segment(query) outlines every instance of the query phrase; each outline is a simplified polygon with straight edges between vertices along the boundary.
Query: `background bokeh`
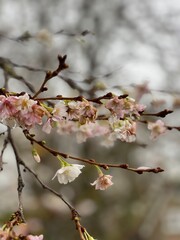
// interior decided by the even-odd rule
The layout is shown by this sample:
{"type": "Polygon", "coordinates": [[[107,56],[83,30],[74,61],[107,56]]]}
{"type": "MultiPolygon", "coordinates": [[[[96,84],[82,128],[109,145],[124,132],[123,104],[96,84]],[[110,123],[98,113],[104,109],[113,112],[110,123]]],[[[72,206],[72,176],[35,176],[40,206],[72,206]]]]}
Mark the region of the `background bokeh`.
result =
{"type": "MultiPolygon", "coordinates": [[[[164,120],[167,125],[174,126],[180,126],[179,108],[180,104],[180,50],[179,46],[180,38],[180,4],[178,0],[132,0],[88,0],[30,0],[0,0],[0,87],[5,87],[12,91],[26,91],[31,92],[22,81],[22,77],[35,88],[39,87],[44,77],[44,72],[34,69],[51,70],[57,68],[57,54],[67,54],[68,69],[62,73],[60,78],[56,77],[48,83],[48,96],[60,94],[66,96],[76,96],[80,94],[89,97],[98,96],[111,91],[118,94],[128,92],[130,96],[137,98],[142,103],[147,104],[147,112],[156,112],[166,108],[174,110],[173,114],[167,116],[164,120]],[[146,90],[148,92],[140,98],[141,92],[146,90]],[[34,68],[30,72],[24,65],[34,68]],[[10,78],[6,87],[7,72],[10,78]]],[[[54,132],[50,135],[43,134],[37,129],[39,139],[45,139],[49,146],[72,155],[95,159],[102,162],[127,163],[132,167],[145,166],[155,167],[159,166],[165,169],[165,173],[139,175],[119,169],[110,169],[109,173],[113,175],[114,185],[106,191],[96,191],[90,185],[97,177],[96,171],[91,167],[87,167],[76,181],[65,186],[51,180],[59,165],[55,158],[38,148],[42,160],[41,164],[36,164],[32,158],[29,143],[18,128],[13,130],[14,139],[20,154],[29,166],[33,168],[44,182],[63,194],[65,198],[73,204],[82,216],[82,223],[95,238],[106,240],[146,240],[175,240],[180,238],[180,168],[179,164],[180,148],[180,134],[174,130],[168,132],[155,141],[149,141],[149,132],[143,124],[139,124],[137,137],[138,143],[129,144],[118,142],[112,148],[106,148],[100,145],[101,139],[94,139],[78,145],[74,136],[61,136],[54,132]]],[[[78,239],[78,234],[72,221],[70,213],[66,206],[59,199],[42,189],[27,171],[24,176],[26,182],[23,197],[25,216],[33,232],[37,234],[43,232],[47,240],[78,239]]],[[[0,221],[2,225],[17,208],[17,173],[12,149],[9,145],[4,154],[4,168],[0,175],[0,221]]],[[[1,135],[0,141],[2,147],[5,136],[1,135]]],[[[0,128],[3,133],[4,126],[0,128]]]]}

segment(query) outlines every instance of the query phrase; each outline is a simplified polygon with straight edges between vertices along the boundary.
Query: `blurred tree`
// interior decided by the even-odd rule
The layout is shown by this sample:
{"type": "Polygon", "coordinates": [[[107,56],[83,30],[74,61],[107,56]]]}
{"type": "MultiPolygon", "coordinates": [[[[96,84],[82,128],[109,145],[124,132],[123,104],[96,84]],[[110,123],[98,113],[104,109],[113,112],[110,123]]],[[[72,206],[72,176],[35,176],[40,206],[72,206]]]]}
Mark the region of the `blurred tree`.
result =
{"type": "MultiPolygon", "coordinates": [[[[7,78],[11,91],[27,91],[28,85],[32,85],[31,90],[40,86],[45,71],[56,67],[56,58],[58,53],[68,55],[69,69],[48,83],[49,95],[58,95],[75,96],[81,94],[92,98],[111,91],[119,95],[128,92],[133,96],[140,94],[140,90],[150,92],[139,99],[148,105],[148,112],[157,112],[158,99],[165,101],[163,107],[172,109],[178,101],[180,53],[178,48],[179,40],[179,28],[178,24],[180,5],[169,0],[165,2],[161,0],[155,1],[124,0],[102,1],[69,0],[63,1],[17,1],[7,0],[0,2],[0,44],[2,61],[0,62],[1,74],[1,87],[7,87],[7,78]],[[143,88],[145,80],[148,80],[147,89],[143,88]],[[26,85],[22,84],[23,78],[27,81],[26,85]],[[154,105],[150,104],[153,99],[154,105]]],[[[127,163],[133,166],[145,165],[154,166],[161,163],[165,168],[170,169],[168,175],[140,175],[124,172],[118,169],[111,170],[116,182],[115,186],[107,192],[95,192],[89,186],[89,182],[93,182],[96,177],[89,167],[81,181],[75,182],[68,186],[61,186],[57,183],[56,188],[62,192],[80,211],[84,223],[97,239],[150,239],[163,239],[161,224],[162,219],[157,219],[156,215],[160,206],[168,206],[169,196],[164,191],[174,191],[174,183],[179,183],[178,172],[173,178],[174,168],[178,167],[179,145],[179,139],[176,132],[167,133],[167,139],[161,139],[155,144],[149,142],[146,131],[142,130],[138,137],[138,144],[126,144],[118,141],[113,148],[106,149],[98,144],[98,140],[90,140],[79,146],[72,136],[60,137],[54,133],[53,135],[43,135],[49,145],[57,147],[61,151],[88,158],[112,160],[116,163],[127,163]],[[141,143],[145,143],[149,147],[144,148],[141,143]]],[[[61,239],[77,239],[72,224],[64,206],[39,188],[36,182],[27,176],[28,185],[27,194],[24,198],[30,222],[37,222],[37,231],[42,228],[48,240],[61,239]],[[42,222],[32,217],[43,219],[42,222]]],[[[52,178],[57,165],[52,166],[51,156],[41,150],[43,168],[32,164],[39,174],[47,181],[52,178]]],[[[16,193],[12,192],[7,194],[6,190],[12,182],[7,180],[2,172],[0,178],[4,179],[5,186],[1,186],[1,193],[2,209],[12,210],[12,203],[4,200],[16,193]]],[[[15,130],[18,139],[17,144],[21,153],[26,159],[30,158],[29,149],[21,140],[19,131],[15,130]]],[[[179,125],[178,110],[179,104],[174,118],[167,117],[167,124],[179,125]]],[[[10,172],[14,171],[10,166],[9,160],[7,160],[10,172]]],[[[7,211],[3,211],[5,215],[1,220],[7,217],[7,211]]],[[[17,188],[14,182],[13,189],[17,188]]],[[[173,194],[169,197],[173,198],[173,194]]]]}

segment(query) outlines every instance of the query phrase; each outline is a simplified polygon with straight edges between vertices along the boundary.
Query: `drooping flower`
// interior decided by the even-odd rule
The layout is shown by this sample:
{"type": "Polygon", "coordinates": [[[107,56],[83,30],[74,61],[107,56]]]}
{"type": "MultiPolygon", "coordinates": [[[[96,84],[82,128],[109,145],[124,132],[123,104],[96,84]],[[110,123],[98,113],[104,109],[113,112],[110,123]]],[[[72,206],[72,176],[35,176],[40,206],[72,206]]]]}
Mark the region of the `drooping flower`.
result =
{"type": "Polygon", "coordinates": [[[93,187],[95,184],[95,189],[98,190],[105,190],[112,185],[113,185],[113,182],[111,181],[112,177],[113,176],[109,175],[100,174],[98,178],[92,183],[91,184],[93,187]]]}
{"type": "Polygon", "coordinates": [[[58,170],[52,179],[53,180],[56,176],[58,179],[59,183],[64,184],[68,184],[66,183],[74,181],[81,173],[81,170],[84,166],[85,165],[73,164],[69,164],[66,166],[64,166],[58,170]]]}
{"type": "Polygon", "coordinates": [[[165,132],[167,129],[164,122],[163,121],[159,119],[158,121],[157,119],[157,121],[153,123],[154,122],[148,122],[148,129],[151,130],[151,139],[155,139],[160,135],[164,133],[165,133],[165,132]]]}

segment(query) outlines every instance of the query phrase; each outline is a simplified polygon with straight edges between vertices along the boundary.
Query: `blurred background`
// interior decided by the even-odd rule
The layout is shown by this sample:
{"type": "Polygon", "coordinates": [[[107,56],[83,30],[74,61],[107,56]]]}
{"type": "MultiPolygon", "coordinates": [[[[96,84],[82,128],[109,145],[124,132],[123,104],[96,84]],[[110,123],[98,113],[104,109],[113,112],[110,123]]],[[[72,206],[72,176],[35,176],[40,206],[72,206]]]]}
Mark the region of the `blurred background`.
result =
{"type": "MultiPolygon", "coordinates": [[[[147,105],[147,112],[157,112],[167,108],[175,111],[164,119],[166,124],[172,126],[180,126],[180,119],[179,115],[180,99],[180,4],[178,0],[130,0],[87,0],[30,0],[0,0],[0,87],[6,87],[11,91],[27,91],[31,94],[30,89],[21,81],[26,80],[32,91],[40,86],[44,78],[44,70],[54,70],[57,66],[57,54],[67,54],[67,62],[69,66],[61,75],[48,82],[48,96],[58,95],[69,96],[76,96],[80,94],[86,97],[96,97],[111,91],[119,95],[126,93],[147,105]]],[[[179,133],[175,130],[169,131],[155,141],[149,141],[149,132],[143,124],[138,124],[137,143],[130,144],[117,141],[113,147],[107,148],[101,145],[102,138],[90,140],[82,144],[77,144],[75,136],[61,136],[54,132],[50,135],[44,134],[37,129],[39,139],[45,139],[48,145],[58,150],[72,155],[95,159],[102,162],[127,163],[132,167],[145,166],[155,167],[160,166],[166,171],[157,175],[152,173],[140,175],[120,169],[110,169],[108,173],[113,176],[114,185],[106,191],[95,191],[90,184],[98,177],[94,168],[87,166],[77,180],[67,185],[60,185],[57,180],[51,181],[59,165],[55,158],[38,148],[42,160],[41,164],[35,163],[31,155],[31,147],[18,128],[12,130],[19,153],[29,166],[37,172],[39,177],[47,184],[63,195],[80,212],[82,219],[82,223],[95,238],[106,240],[173,240],[180,239],[180,140],[179,133]]],[[[68,209],[59,199],[42,189],[29,173],[24,172],[25,188],[23,193],[24,213],[33,233],[38,234],[42,232],[47,240],[80,239],[77,232],[68,209]]],[[[1,225],[10,218],[11,213],[17,210],[17,172],[15,164],[14,155],[9,145],[4,154],[4,169],[0,173],[0,221],[1,225]]],[[[5,136],[1,136],[0,141],[2,147],[5,136]]],[[[157,118],[148,118],[154,122],[157,118]]],[[[3,133],[4,128],[3,124],[0,129],[3,133]]]]}

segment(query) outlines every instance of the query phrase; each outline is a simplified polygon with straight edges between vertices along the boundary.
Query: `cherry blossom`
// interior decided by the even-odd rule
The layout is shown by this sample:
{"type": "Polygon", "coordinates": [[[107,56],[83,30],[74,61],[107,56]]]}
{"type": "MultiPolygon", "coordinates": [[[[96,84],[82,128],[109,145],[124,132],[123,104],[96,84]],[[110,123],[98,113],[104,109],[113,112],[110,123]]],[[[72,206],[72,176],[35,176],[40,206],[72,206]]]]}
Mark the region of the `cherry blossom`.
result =
{"type": "Polygon", "coordinates": [[[90,103],[88,101],[84,99],[82,102],[76,101],[78,102],[72,101],[68,103],[68,119],[73,120],[78,120],[80,124],[84,124],[88,122],[94,122],[96,118],[97,113],[97,109],[90,103]]]}
{"type": "Polygon", "coordinates": [[[12,118],[18,111],[19,110],[14,107],[14,102],[18,101],[17,100],[17,97],[9,96],[11,97],[6,97],[2,95],[0,95],[0,119],[4,120],[8,118],[12,118]]]}
{"type": "Polygon", "coordinates": [[[98,190],[105,190],[112,185],[113,185],[113,182],[111,181],[112,177],[113,176],[109,175],[100,174],[97,180],[96,180],[92,183],[91,184],[93,187],[95,184],[95,189],[98,190]]]}
{"type": "Polygon", "coordinates": [[[53,36],[51,32],[50,32],[46,29],[41,29],[35,36],[36,39],[40,42],[46,46],[52,46],[53,40],[53,36]]]}
{"type": "Polygon", "coordinates": [[[58,121],[63,119],[63,118],[67,117],[67,108],[68,110],[67,106],[65,106],[64,102],[60,101],[54,106],[54,108],[52,112],[53,117],[51,118],[55,121],[58,121]]]}
{"type": "Polygon", "coordinates": [[[43,240],[43,235],[42,234],[38,236],[36,235],[29,235],[27,236],[27,240],[43,240]]]}
{"type": "Polygon", "coordinates": [[[8,231],[5,231],[0,229],[0,239],[3,240],[7,240],[9,238],[9,234],[8,231]]]}
{"type": "Polygon", "coordinates": [[[75,180],[75,178],[76,178],[81,174],[81,170],[79,170],[86,166],[83,165],[75,164],[70,164],[66,166],[64,166],[58,170],[52,179],[53,180],[56,176],[58,179],[59,183],[64,184],[68,184],[66,183],[71,182],[75,180]]]}
{"type": "Polygon", "coordinates": [[[94,123],[90,122],[80,126],[76,136],[77,138],[77,142],[80,143],[84,142],[88,139],[86,138],[90,138],[98,136],[104,135],[109,132],[109,130],[107,126],[102,126],[96,122],[94,123]]]}
{"type": "Polygon", "coordinates": [[[109,119],[109,123],[111,127],[112,130],[110,134],[109,133],[109,138],[116,140],[116,139],[120,139],[122,141],[131,142],[135,141],[136,137],[136,122],[129,119],[121,120],[117,119],[117,117],[115,116],[111,116],[109,119]]]}
{"type": "Polygon", "coordinates": [[[78,131],[79,127],[78,128],[78,123],[75,121],[71,121],[64,119],[60,121],[58,121],[56,126],[57,128],[57,132],[62,135],[66,134],[70,134],[78,131]]]}
{"type": "Polygon", "coordinates": [[[105,105],[106,108],[110,110],[113,114],[116,114],[118,118],[123,118],[124,116],[123,105],[124,107],[124,99],[119,99],[118,96],[114,96],[114,98],[109,100],[105,105]]]}
{"type": "Polygon", "coordinates": [[[42,117],[47,114],[47,110],[41,106],[35,101],[29,98],[29,96],[26,92],[24,95],[18,97],[16,96],[10,96],[6,97],[1,95],[0,98],[0,121],[9,126],[10,125],[16,125],[16,124],[24,128],[28,128],[29,129],[35,125],[36,124],[42,125],[42,117]]]}
{"type": "Polygon", "coordinates": [[[167,129],[163,121],[159,119],[158,121],[157,119],[157,121],[153,123],[154,122],[148,122],[148,129],[151,130],[151,139],[155,139],[160,135],[166,132],[167,129]]]}
{"type": "Polygon", "coordinates": [[[134,99],[129,97],[123,98],[119,98],[118,96],[114,96],[112,99],[108,100],[105,106],[112,114],[117,116],[118,119],[121,119],[129,117],[133,118],[137,118],[141,115],[139,114],[144,111],[145,107],[145,106],[141,104],[137,104],[135,100],[134,99]]]}
{"type": "Polygon", "coordinates": [[[46,122],[44,124],[42,128],[42,129],[45,133],[50,134],[51,132],[53,123],[52,118],[48,118],[46,122]]]}

